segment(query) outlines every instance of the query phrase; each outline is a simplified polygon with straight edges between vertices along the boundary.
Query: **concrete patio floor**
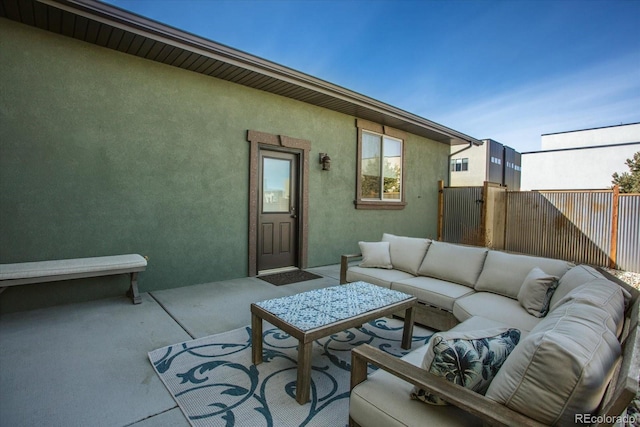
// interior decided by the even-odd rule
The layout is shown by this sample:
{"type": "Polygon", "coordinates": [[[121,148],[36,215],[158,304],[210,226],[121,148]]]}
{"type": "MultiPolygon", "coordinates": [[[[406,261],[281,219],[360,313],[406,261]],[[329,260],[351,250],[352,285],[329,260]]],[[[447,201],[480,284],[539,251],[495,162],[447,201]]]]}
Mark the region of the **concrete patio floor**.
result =
{"type": "Polygon", "coordinates": [[[0,315],[0,426],[14,427],[27,426],[189,426],[188,422],[150,364],[147,353],[161,347],[238,328],[250,324],[249,303],[339,284],[339,265],[307,269],[323,278],[284,286],[275,286],[256,278],[245,278],[152,292],[143,294],[143,304],[133,306],[127,297],[120,297],[8,314],[0,315]]]}

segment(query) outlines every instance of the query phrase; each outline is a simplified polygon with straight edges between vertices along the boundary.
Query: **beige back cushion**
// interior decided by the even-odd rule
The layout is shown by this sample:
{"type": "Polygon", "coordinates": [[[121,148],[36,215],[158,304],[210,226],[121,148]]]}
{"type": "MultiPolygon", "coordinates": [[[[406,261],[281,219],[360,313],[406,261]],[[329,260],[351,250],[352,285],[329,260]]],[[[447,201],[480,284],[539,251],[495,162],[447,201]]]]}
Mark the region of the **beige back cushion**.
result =
{"type": "Polygon", "coordinates": [[[490,250],[487,255],[482,272],[474,287],[476,291],[486,291],[495,293],[512,298],[517,299],[520,288],[529,272],[535,267],[540,269],[549,275],[561,277],[574,265],[561,260],[508,253],[490,250]]]}
{"type": "Polygon", "coordinates": [[[603,275],[595,269],[587,265],[577,265],[579,266],[572,267],[565,275],[560,278],[558,287],[551,298],[550,307],[555,306],[557,302],[574,289],[581,285],[585,284],[596,279],[604,279],[603,275]]]}
{"type": "Polygon", "coordinates": [[[621,347],[615,335],[606,325],[610,314],[598,307],[576,300],[566,302],[548,314],[516,347],[500,369],[487,391],[486,396],[517,411],[548,425],[575,425],[575,414],[591,414],[597,409],[614,371],[621,352],[621,347]]]}
{"type": "Polygon", "coordinates": [[[596,279],[575,288],[561,299],[557,301],[555,305],[551,306],[551,310],[555,310],[564,304],[575,300],[590,304],[598,307],[606,311],[610,316],[607,325],[610,330],[619,337],[622,332],[624,324],[625,297],[622,288],[616,284],[604,278],[602,279],[596,279]]]}
{"type": "Polygon", "coordinates": [[[394,269],[400,270],[414,275],[418,275],[418,270],[430,244],[431,240],[423,238],[407,237],[384,233],[382,239],[383,242],[389,242],[390,248],[391,263],[394,269]]]}
{"type": "Polygon", "coordinates": [[[488,249],[481,247],[464,246],[441,242],[433,241],[430,246],[424,259],[418,271],[419,275],[431,277],[448,281],[471,287],[473,287],[483,266],[488,249]]]}

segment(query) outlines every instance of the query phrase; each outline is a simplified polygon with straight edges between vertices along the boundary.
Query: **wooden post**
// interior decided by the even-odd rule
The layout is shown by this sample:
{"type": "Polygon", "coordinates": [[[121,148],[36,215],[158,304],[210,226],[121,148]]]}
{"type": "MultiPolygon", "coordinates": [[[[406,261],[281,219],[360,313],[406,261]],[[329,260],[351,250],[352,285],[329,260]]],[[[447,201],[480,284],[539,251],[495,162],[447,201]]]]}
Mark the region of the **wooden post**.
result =
{"type": "Polygon", "coordinates": [[[619,197],[619,186],[615,185],[613,188],[612,215],[611,220],[611,242],[610,246],[609,267],[613,269],[617,268],[617,245],[618,223],[619,197]]]}
{"type": "Polygon", "coordinates": [[[444,181],[439,179],[438,184],[439,188],[438,193],[438,211],[437,234],[437,240],[442,242],[443,238],[443,226],[444,204],[444,181]]]}
{"type": "Polygon", "coordinates": [[[488,213],[493,210],[493,204],[491,207],[489,206],[493,201],[489,196],[489,187],[490,183],[488,181],[484,181],[483,186],[482,195],[481,216],[480,221],[481,219],[480,231],[476,241],[474,244],[478,246],[491,247],[492,239],[489,235],[490,231],[492,227],[488,224],[491,219],[491,215],[488,213]]]}

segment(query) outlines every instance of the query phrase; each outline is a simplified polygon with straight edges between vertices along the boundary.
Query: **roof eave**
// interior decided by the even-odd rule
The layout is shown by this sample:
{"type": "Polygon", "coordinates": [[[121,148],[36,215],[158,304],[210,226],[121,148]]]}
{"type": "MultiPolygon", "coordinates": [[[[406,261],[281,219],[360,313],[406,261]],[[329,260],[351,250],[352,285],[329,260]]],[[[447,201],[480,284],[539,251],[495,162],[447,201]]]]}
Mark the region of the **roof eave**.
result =
{"type": "MultiPolygon", "coordinates": [[[[39,3],[133,34],[228,64],[232,67],[267,77],[281,83],[265,85],[264,89],[259,86],[252,87],[340,112],[394,127],[450,145],[469,144],[480,145],[481,141],[437,123],[353,91],[281,65],[195,35],[96,0],[35,0],[39,3]],[[292,96],[291,92],[300,93],[298,97],[292,96]],[[291,88],[301,88],[295,91],[291,88]]],[[[6,3],[17,0],[2,0],[6,3]]],[[[239,73],[226,73],[233,76],[239,73]]],[[[58,32],[64,34],[62,27],[58,32]]]]}

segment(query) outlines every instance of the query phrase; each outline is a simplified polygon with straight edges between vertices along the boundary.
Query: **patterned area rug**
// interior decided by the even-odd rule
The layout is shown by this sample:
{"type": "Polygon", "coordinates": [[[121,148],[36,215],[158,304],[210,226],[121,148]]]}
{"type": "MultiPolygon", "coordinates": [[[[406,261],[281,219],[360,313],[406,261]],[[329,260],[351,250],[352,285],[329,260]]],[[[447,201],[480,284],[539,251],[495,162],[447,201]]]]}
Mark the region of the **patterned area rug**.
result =
{"type": "MultiPolygon", "coordinates": [[[[197,426],[346,426],[348,422],[348,413],[350,370],[350,351],[353,347],[367,343],[399,357],[408,352],[400,348],[403,322],[397,319],[381,318],[356,328],[316,341],[313,348],[312,369],[311,402],[300,406],[295,400],[297,341],[276,328],[264,326],[263,363],[256,366],[251,364],[251,330],[249,326],[224,333],[162,348],[149,353],[149,357],[156,371],[192,425],[197,426]]],[[[412,348],[426,344],[433,332],[415,325],[412,348]]]]}

